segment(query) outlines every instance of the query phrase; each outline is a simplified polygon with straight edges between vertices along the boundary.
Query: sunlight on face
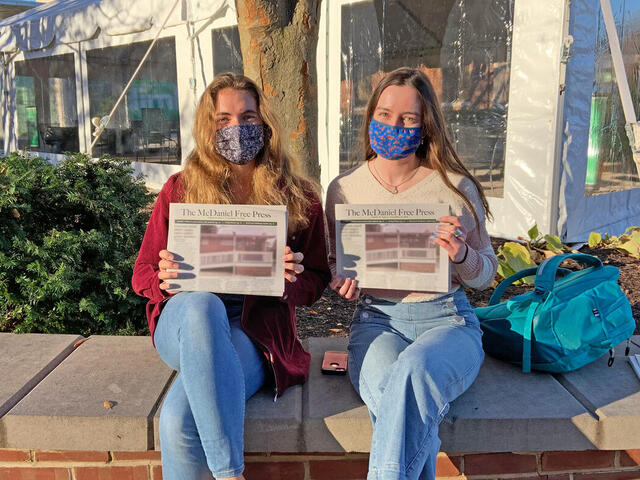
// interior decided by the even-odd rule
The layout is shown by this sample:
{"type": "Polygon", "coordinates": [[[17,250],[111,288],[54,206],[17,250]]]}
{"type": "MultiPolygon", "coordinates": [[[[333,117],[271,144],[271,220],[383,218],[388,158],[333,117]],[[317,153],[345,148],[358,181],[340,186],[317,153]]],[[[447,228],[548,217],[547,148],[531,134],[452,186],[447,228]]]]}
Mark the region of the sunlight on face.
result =
{"type": "Polygon", "coordinates": [[[259,115],[257,105],[255,100],[251,93],[245,90],[238,90],[231,88],[224,88],[219,91],[217,95],[215,108],[216,112],[215,123],[216,121],[216,128],[220,128],[233,125],[244,124],[254,124],[259,125],[263,123],[259,115]]]}
{"type": "Polygon", "coordinates": [[[373,118],[377,121],[388,125],[406,127],[417,127],[421,126],[422,117],[421,108],[421,103],[418,91],[414,87],[407,85],[400,86],[392,85],[387,87],[382,91],[373,114],[373,118]]]}

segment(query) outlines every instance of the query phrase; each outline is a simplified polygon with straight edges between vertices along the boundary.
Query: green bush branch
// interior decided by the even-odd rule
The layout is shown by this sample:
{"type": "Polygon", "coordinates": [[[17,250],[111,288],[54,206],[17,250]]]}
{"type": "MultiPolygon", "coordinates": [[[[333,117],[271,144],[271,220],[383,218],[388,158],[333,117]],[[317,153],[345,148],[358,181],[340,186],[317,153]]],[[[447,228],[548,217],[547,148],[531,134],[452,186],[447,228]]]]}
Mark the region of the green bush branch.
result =
{"type": "Polygon", "coordinates": [[[142,333],[147,329],[143,311],[144,300],[133,293],[130,286],[131,272],[149,216],[147,208],[153,197],[147,191],[141,177],[134,177],[128,161],[109,158],[92,159],[82,154],[70,155],[58,165],[20,153],[14,153],[0,160],[0,331],[58,333],[103,334],[142,333]]]}

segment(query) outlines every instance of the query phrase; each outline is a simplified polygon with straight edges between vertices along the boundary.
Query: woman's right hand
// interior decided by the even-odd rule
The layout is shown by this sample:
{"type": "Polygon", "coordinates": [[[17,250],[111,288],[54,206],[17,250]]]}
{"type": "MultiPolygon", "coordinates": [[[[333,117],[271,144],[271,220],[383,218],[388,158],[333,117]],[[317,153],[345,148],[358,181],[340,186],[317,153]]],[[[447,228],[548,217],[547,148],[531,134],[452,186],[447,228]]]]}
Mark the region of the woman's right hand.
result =
{"type": "Polygon", "coordinates": [[[333,276],[329,286],[340,295],[346,299],[352,301],[356,300],[359,295],[359,290],[357,287],[357,280],[347,277],[333,276]]]}
{"type": "MultiPolygon", "coordinates": [[[[178,277],[178,272],[169,272],[168,269],[175,269],[179,268],[178,263],[174,262],[174,257],[172,253],[165,249],[160,251],[159,254],[160,260],[158,264],[159,268],[158,277],[161,282],[159,288],[166,291],[171,287],[171,283],[166,281],[178,277]]],[[[168,293],[172,295],[179,292],[173,291],[168,293]]]]}

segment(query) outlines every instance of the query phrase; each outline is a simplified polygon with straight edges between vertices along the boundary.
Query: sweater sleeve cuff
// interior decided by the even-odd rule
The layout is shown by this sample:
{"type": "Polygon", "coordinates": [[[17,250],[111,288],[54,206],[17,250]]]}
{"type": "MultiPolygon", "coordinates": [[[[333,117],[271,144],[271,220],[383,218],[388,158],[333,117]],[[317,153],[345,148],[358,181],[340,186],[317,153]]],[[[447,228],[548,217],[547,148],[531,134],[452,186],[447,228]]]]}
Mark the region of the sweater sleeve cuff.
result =
{"type": "Polygon", "coordinates": [[[156,302],[160,302],[164,300],[166,298],[170,296],[170,294],[164,290],[160,289],[160,283],[157,279],[156,281],[152,281],[151,286],[151,290],[153,297],[153,298],[156,302]]]}
{"type": "Polygon", "coordinates": [[[464,281],[469,281],[475,279],[482,272],[483,266],[482,256],[477,251],[467,244],[468,248],[467,256],[463,263],[453,265],[460,278],[464,281]]]}

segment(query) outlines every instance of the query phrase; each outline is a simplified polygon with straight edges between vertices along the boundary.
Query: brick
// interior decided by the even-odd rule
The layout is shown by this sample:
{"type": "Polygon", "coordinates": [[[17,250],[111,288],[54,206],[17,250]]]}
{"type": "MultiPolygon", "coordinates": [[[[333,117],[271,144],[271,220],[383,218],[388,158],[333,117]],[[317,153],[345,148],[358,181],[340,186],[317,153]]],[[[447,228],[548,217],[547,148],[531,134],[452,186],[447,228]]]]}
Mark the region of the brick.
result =
{"type": "Polygon", "coordinates": [[[446,454],[442,452],[438,454],[436,462],[436,476],[447,477],[452,477],[456,476],[461,475],[460,467],[461,463],[461,457],[454,456],[450,457],[446,454]]]}
{"type": "Polygon", "coordinates": [[[368,459],[337,459],[335,460],[309,460],[310,470],[310,476],[311,480],[357,480],[366,478],[368,470],[368,459]]]}
{"type": "Polygon", "coordinates": [[[464,475],[510,474],[525,473],[537,473],[537,461],[535,455],[527,454],[503,453],[496,453],[494,454],[479,454],[465,455],[464,458],[465,465],[464,470],[464,475]]]}
{"type": "Polygon", "coordinates": [[[108,452],[104,451],[68,451],[64,450],[58,451],[42,451],[38,450],[34,452],[34,457],[35,461],[58,461],[81,462],[108,462],[108,452]]]}
{"type": "Polygon", "coordinates": [[[575,473],[573,475],[574,480],[640,480],[640,471],[634,472],[620,472],[598,473],[587,473],[583,474],[575,473]]]}
{"type": "Polygon", "coordinates": [[[562,451],[544,452],[542,455],[542,471],[570,471],[592,469],[601,469],[614,466],[615,458],[615,451],[606,451],[591,450],[587,451],[562,451]]]}
{"type": "Polygon", "coordinates": [[[161,465],[156,465],[158,466],[152,466],[151,469],[151,479],[154,480],[162,480],[162,469],[161,465]]]}
{"type": "Polygon", "coordinates": [[[65,468],[0,468],[0,480],[70,480],[70,471],[65,468]]]}
{"type": "Polygon", "coordinates": [[[245,468],[244,475],[247,480],[262,480],[266,479],[273,480],[304,480],[305,474],[304,464],[301,462],[252,462],[245,464],[245,468]]]}
{"type": "Polygon", "coordinates": [[[27,450],[0,449],[0,461],[5,462],[22,462],[29,461],[30,459],[29,451],[27,450]]]}
{"type": "Polygon", "coordinates": [[[112,452],[112,458],[114,461],[135,460],[161,460],[161,451],[149,450],[151,451],[135,452],[120,452],[116,451],[112,452]]]}
{"type": "Polygon", "coordinates": [[[147,466],[110,466],[106,467],[78,467],[74,468],[74,480],[149,480],[149,470],[147,466]]]}
{"type": "Polygon", "coordinates": [[[628,450],[620,452],[620,466],[625,467],[640,466],[640,450],[636,449],[637,450],[628,450]]]}
{"type": "Polygon", "coordinates": [[[571,480],[570,474],[561,474],[559,475],[546,475],[530,476],[528,475],[524,477],[516,477],[500,478],[496,480],[571,480]]]}

